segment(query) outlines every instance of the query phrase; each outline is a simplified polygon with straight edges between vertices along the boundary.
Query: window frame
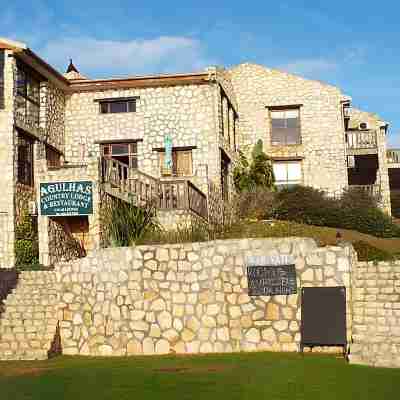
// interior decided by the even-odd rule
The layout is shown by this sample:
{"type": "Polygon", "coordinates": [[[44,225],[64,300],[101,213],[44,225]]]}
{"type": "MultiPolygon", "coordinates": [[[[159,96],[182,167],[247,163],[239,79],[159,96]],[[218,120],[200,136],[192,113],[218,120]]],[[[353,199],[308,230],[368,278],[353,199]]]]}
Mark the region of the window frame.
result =
{"type": "Polygon", "coordinates": [[[99,103],[99,113],[103,115],[108,114],[114,114],[135,113],[137,110],[137,103],[138,97],[131,97],[127,98],[115,98],[99,99],[93,100],[99,103]],[[117,104],[125,104],[125,110],[114,110],[111,108],[117,104]]]}
{"type": "Polygon", "coordinates": [[[273,166],[274,177],[276,180],[274,166],[278,164],[282,164],[286,166],[286,180],[284,181],[279,181],[275,180],[275,184],[278,188],[289,187],[297,185],[302,185],[303,183],[304,176],[303,171],[303,164],[301,160],[275,160],[277,161],[273,161],[272,168],[273,166]],[[298,180],[289,180],[289,171],[287,166],[291,164],[298,164],[300,169],[300,179],[298,180]]]}
{"type": "Polygon", "coordinates": [[[124,156],[128,157],[128,167],[134,169],[138,169],[138,141],[133,141],[131,142],[117,142],[103,143],[99,146],[101,146],[101,153],[102,157],[109,159],[115,159],[116,161],[123,162],[113,157],[119,157],[124,156]],[[119,153],[113,154],[113,147],[122,147],[127,145],[128,151],[124,153],[119,153]],[[105,152],[107,148],[107,153],[105,152]]]}
{"type": "Polygon", "coordinates": [[[172,151],[173,166],[172,175],[170,175],[164,170],[163,163],[165,155],[165,149],[158,152],[158,157],[160,176],[164,177],[169,176],[178,177],[180,178],[193,176],[193,149],[189,149],[185,148],[183,149],[177,148],[173,148],[172,151]],[[182,174],[178,169],[178,154],[189,154],[189,160],[190,172],[186,174],[184,170],[182,174]]]}
{"type": "Polygon", "coordinates": [[[32,187],[34,186],[34,146],[35,140],[28,135],[18,131],[17,142],[17,183],[27,186],[32,187]],[[27,148],[25,160],[22,160],[21,154],[22,154],[21,148],[27,148]]]}
{"type": "Polygon", "coordinates": [[[301,105],[291,105],[289,106],[275,106],[268,107],[269,124],[270,130],[270,142],[271,146],[297,146],[302,144],[301,113],[301,105]],[[273,129],[279,129],[286,130],[287,128],[273,128],[273,123],[272,112],[289,112],[292,111],[298,111],[298,119],[297,117],[298,123],[297,127],[298,135],[298,141],[295,143],[288,143],[287,133],[284,138],[285,140],[279,143],[273,140],[273,129]]]}
{"type": "Polygon", "coordinates": [[[20,63],[17,63],[17,77],[15,83],[16,86],[15,91],[16,95],[15,98],[17,110],[22,107],[23,111],[25,121],[32,121],[34,125],[39,126],[40,120],[40,84],[43,79],[42,79],[28,67],[20,63]],[[36,110],[33,113],[32,110],[36,110]],[[33,116],[33,118],[29,117],[33,116]]]}
{"type": "Polygon", "coordinates": [[[60,168],[61,166],[61,161],[62,153],[51,146],[47,144],[45,144],[45,151],[47,167],[50,168],[60,168]]]}

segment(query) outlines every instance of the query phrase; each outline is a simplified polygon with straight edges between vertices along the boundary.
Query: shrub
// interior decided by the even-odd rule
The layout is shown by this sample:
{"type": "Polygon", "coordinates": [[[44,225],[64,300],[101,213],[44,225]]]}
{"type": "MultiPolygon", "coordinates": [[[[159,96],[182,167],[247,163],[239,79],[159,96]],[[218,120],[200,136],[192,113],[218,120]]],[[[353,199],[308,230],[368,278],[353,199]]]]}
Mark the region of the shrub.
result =
{"type": "Polygon", "coordinates": [[[29,265],[39,265],[39,257],[38,234],[36,225],[34,219],[27,214],[22,216],[20,223],[16,225],[15,236],[15,248],[16,266],[25,266],[28,268],[29,265]]]}
{"type": "Polygon", "coordinates": [[[233,178],[236,191],[240,193],[246,191],[253,191],[259,188],[269,189],[273,187],[274,179],[272,165],[268,156],[264,153],[262,141],[260,139],[253,149],[251,162],[248,161],[246,156],[241,151],[240,154],[239,160],[233,171],[233,178]]]}
{"type": "Polygon", "coordinates": [[[154,205],[150,203],[147,204],[143,207],[138,207],[132,204],[118,201],[109,208],[105,209],[103,213],[103,223],[105,226],[108,238],[108,242],[113,246],[129,246],[140,239],[149,232],[155,230],[158,226],[156,220],[156,209],[154,205]]]}
{"type": "Polygon", "coordinates": [[[278,219],[287,220],[314,225],[356,230],[360,232],[386,238],[395,237],[400,237],[400,227],[392,222],[391,218],[376,206],[376,200],[358,190],[351,189],[344,192],[341,198],[336,199],[328,197],[324,192],[310,187],[297,186],[292,188],[284,189],[276,194],[277,201],[274,210],[274,216],[278,219]]]}
{"type": "Polygon", "coordinates": [[[232,207],[236,207],[236,212],[239,218],[244,219],[254,219],[258,220],[265,219],[271,217],[273,211],[274,201],[274,193],[269,190],[262,188],[257,188],[253,191],[245,191],[237,195],[233,202],[232,207]]]}
{"type": "Polygon", "coordinates": [[[294,187],[284,188],[277,192],[274,210],[274,216],[278,219],[295,221],[295,222],[321,226],[330,226],[332,220],[336,218],[338,210],[335,206],[335,200],[328,198],[323,191],[309,187],[301,186],[292,186],[294,187]]]}

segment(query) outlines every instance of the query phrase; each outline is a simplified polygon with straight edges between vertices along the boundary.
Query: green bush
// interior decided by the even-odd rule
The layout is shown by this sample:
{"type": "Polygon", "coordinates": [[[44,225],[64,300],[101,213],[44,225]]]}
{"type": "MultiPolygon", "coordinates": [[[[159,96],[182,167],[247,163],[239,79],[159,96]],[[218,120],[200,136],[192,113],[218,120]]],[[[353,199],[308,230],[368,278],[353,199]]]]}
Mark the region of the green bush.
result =
{"type": "Polygon", "coordinates": [[[301,223],[345,229],[350,229],[380,237],[386,238],[395,237],[400,237],[400,226],[393,223],[391,218],[376,206],[376,199],[372,198],[362,191],[352,189],[345,191],[341,197],[337,199],[328,197],[324,192],[310,187],[297,186],[284,189],[277,193],[274,214],[275,218],[283,220],[289,220],[301,223]]]}
{"type": "Polygon", "coordinates": [[[254,219],[259,220],[266,219],[271,217],[273,211],[274,201],[274,197],[275,193],[267,189],[261,188],[257,188],[253,191],[245,191],[237,195],[230,205],[231,208],[235,208],[235,211],[238,217],[242,219],[254,219]]]}
{"type": "Polygon", "coordinates": [[[24,215],[22,218],[20,223],[16,225],[16,229],[15,234],[16,238],[15,243],[15,248],[16,266],[26,266],[28,269],[30,265],[39,265],[39,259],[38,234],[35,221],[32,217],[28,215],[24,215]]]}
{"type": "Polygon", "coordinates": [[[108,238],[108,242],[113,246],[129,246],[141,239],[144,235],[157,228],[156,217],[156,209],[153,204],[148,203],[143,207],[138,207],[130,203],[121,202],[117,201],[111,208],[105,209],[102,216],[108,238]]]}
{"type": "Polygon", "coordinates": [[[246,191],[253,191],[259,188],[269,189],[273,187],[274,179],[272,165],[268,156],[264,153],[262,140],[259,140],[252,150],[252,160],[249,162],[244,154],[240,152],[239,160],[233,171],[233,178],[236,191],[240,193],[246,191]]]}

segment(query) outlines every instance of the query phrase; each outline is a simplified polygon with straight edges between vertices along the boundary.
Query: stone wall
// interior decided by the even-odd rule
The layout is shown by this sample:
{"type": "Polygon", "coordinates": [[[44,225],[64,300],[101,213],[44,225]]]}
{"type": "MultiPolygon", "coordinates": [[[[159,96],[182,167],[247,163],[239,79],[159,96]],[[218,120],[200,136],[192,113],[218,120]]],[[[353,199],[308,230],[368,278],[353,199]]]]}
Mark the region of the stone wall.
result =
{"type": "Polygon", "coordinates": [[[85,162],[90,156],[99,156],[100,147],[97,141],[128,140],[138,140],[138,169],[155,177],[160,177],[159,154],[155,149],[164,148],[164,138],[167,134],[171,136],[174,147],[193,147],[192,153],[193,163],[193,176],[189,177],[206,194],[208,178],[219,182],[220,176],[219,152],[216,132],[215,109],[216,84],[211,83],[200,85],[190,85],[154,88],[147,88],[112,90],[98,92],[76,93],[71,95],[67,98],[65,124],[66,122],[66,159],[72,163],[85,162]],[[129,113],[101,114],[99,110],[99,103],[93,100],[98,99],[116,97],[134,97],[139,96],[137,101],[136,112],[129,113]]]}
{"type": "MultiPolygon", "coordinates": [[[[87,180],[93,182],[93,214],[88,216],[88,231],[86,237],[87,251],[100,247],[100,185],[98,177],[98,160],[95,158],[90,158],[86,164],[69,165],[56,169],[48,169],[45,159],[37,162],[38,176],[36,181],[37,187],[37,203],[40,208],[40,191],[39,184],[47,182],[68,181],[80,181],[87,180]]],[[[68,217],[62,221],[51,220],[50,217],[39,215],[38,220],[39,242],[40,262],[47,266],[59,261],[70,259],[75,257],[79,249],[75,246],[81,238],[74,234],[80,232],[73,232],[68,226],[68,217]],[[54,248],[56,242],[60,247],[65,239],[69,243],[64,243],[62,248],[54,248]]]]}
{"type": "Polygon", "coordinates": [[[14,123],[13,114],[14,110],[13,97],[14,68],[15,60],[9,56],[12,52],[5,50],[4,89],[5,108],[0,110],[0,169],[2,178],[1,181],[2,185],[1,189],[0,202],[0,268],[13,267],[15,258],[14,249],[14,221],[15,217],[14,202],[15,179],[14,160],[14,152],[13,150],[15,141],[13,123],[14,123]]]}
{"type": "Polygon", "coordinates": [[[347,167],[345,155],[345,143],[344,126],[341,107],[342,94],[338,88],[316,81],[309,80],[279,71],[266,68],[260,65],[246,63],[236,66],[229,70],[238,103],[239,121],[240,126],[239,131],[240,145],[242,149],[251,148],[259,139],[263,140],[266,153],[272,157],[287,158],[296,158],[302,160],[303,184],[325,190],[332,194],[340,193],[348,184],[347,175],[347,167]],[[300,109],[301,145],[277,146],[271,146],[270,128],[271,124],[268,107],[289,106],[299,105],[300,109]]]}
{"type": "Polygon", "coordinates": [[[377,366],[400,367],[400,261],[390,263],[386,262],[375,263],[360,262],[355,267],[352,274],[353,296],[353,329],[350,362],[377,366]]]}
{"type": "Polygon", "coordinates": [[[40,114],[40,124],[45,130],[45,142],[51,145],[62,153],[64,152],[65,138],[65,95],[63,91],[49,82],[42,82],[40,90],[41,107],[40,114]]]}
{"type": "MultiPolygon", "coordinates": [[[[288,238],[284,239],[248,239],[187,244],[108,249],[93,252],[83,259],[70,263],[57,265],[56,272],[62,295],[59,310],[63,354],[102,355],[114,355],[211,352],[225,352],[247,350],[297,351],[299,347],[301,310],[299,295],[249,297],[247,293],[246,257],[252,255],[292,255],[295,259],[297,274],[298,294],[303,286],[350,286],[350,267],[353,255],[351,247],[334,247],[318,248],[312,239],[288,238]]],[[[351,332],[351,307],[348,303],[348,319],[349,339],[351,332]]],[[[347,300],[351,301],[350,291],[347,300]]]]}

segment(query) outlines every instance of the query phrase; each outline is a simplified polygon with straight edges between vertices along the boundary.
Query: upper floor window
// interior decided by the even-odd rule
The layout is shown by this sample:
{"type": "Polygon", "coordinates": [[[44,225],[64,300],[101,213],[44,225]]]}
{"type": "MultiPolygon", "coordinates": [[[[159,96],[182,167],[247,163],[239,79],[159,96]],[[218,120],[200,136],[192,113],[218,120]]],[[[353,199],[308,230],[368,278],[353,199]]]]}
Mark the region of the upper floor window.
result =
{"type": "Polygon", "coordinates": [[[27,136],[19,132],[18,134],[17,153],[18,160],[17,161],[17,181],[22,184],[29,186],[33,186],[34,180],[34,170],[33,157],[34,141],[27,136]]]}
{"type": "Polygon", "coordinates": [[[299,108],[294,108],[290,109],[270,110],[271,124],[271,141],[272,145],[292,145],[301,143],[300,124],[300,112],[299,108]]]}
{"type": "Polygon", "coordinates": [[[273,163],[273,170],[275,179],[275,183],[277,187],[285,187],[302,184],[302,176],[301,161],[287,161],[283,162],[279,161],[273,163]]]}
{"type": "Polygon", "coordinates": [[[112,143],[102,144],[102,155],[107,158],[111,158],[121,162],[127,165],[132,168],[138,168],[138,142],[132,142],[130,143],[112,143]]]}
{"type": "Polygon", "coordinates": [[[46,144],[45,150],[46,154],[47,166],[53,168],[59,168],[61,165],[61,153],[57,151],[51,147],[47,145],[46,144]]]}
{"type": "Polygon", "coordinates": [[[16,113],[23,118],[25,122],[37,126],[39,125],[40,95],[40,79],[27,67],[21,65],[17,65],[16,92],[16,113]]]}
{"type": "Polygon", "coordinates": [[[109,100],[99,101],[100,103],[100,111],[102,114],[113,113],[117,113],[136,112],[136,99],[120,99],[116,100],[109,100]]]}
{"type": "MultiPolygon", "coordinates": [[[[172,175],[177,177],[181,177],[190,176],[193,174],[192,161],[192,150],[182,150],[174,149],[172,152],[172,175]]],[[[165,152],[159,152],[159,161],[160,171],[161,175],[169,175],[165,168],[164,162],[165,158],[165,152]]]]}

